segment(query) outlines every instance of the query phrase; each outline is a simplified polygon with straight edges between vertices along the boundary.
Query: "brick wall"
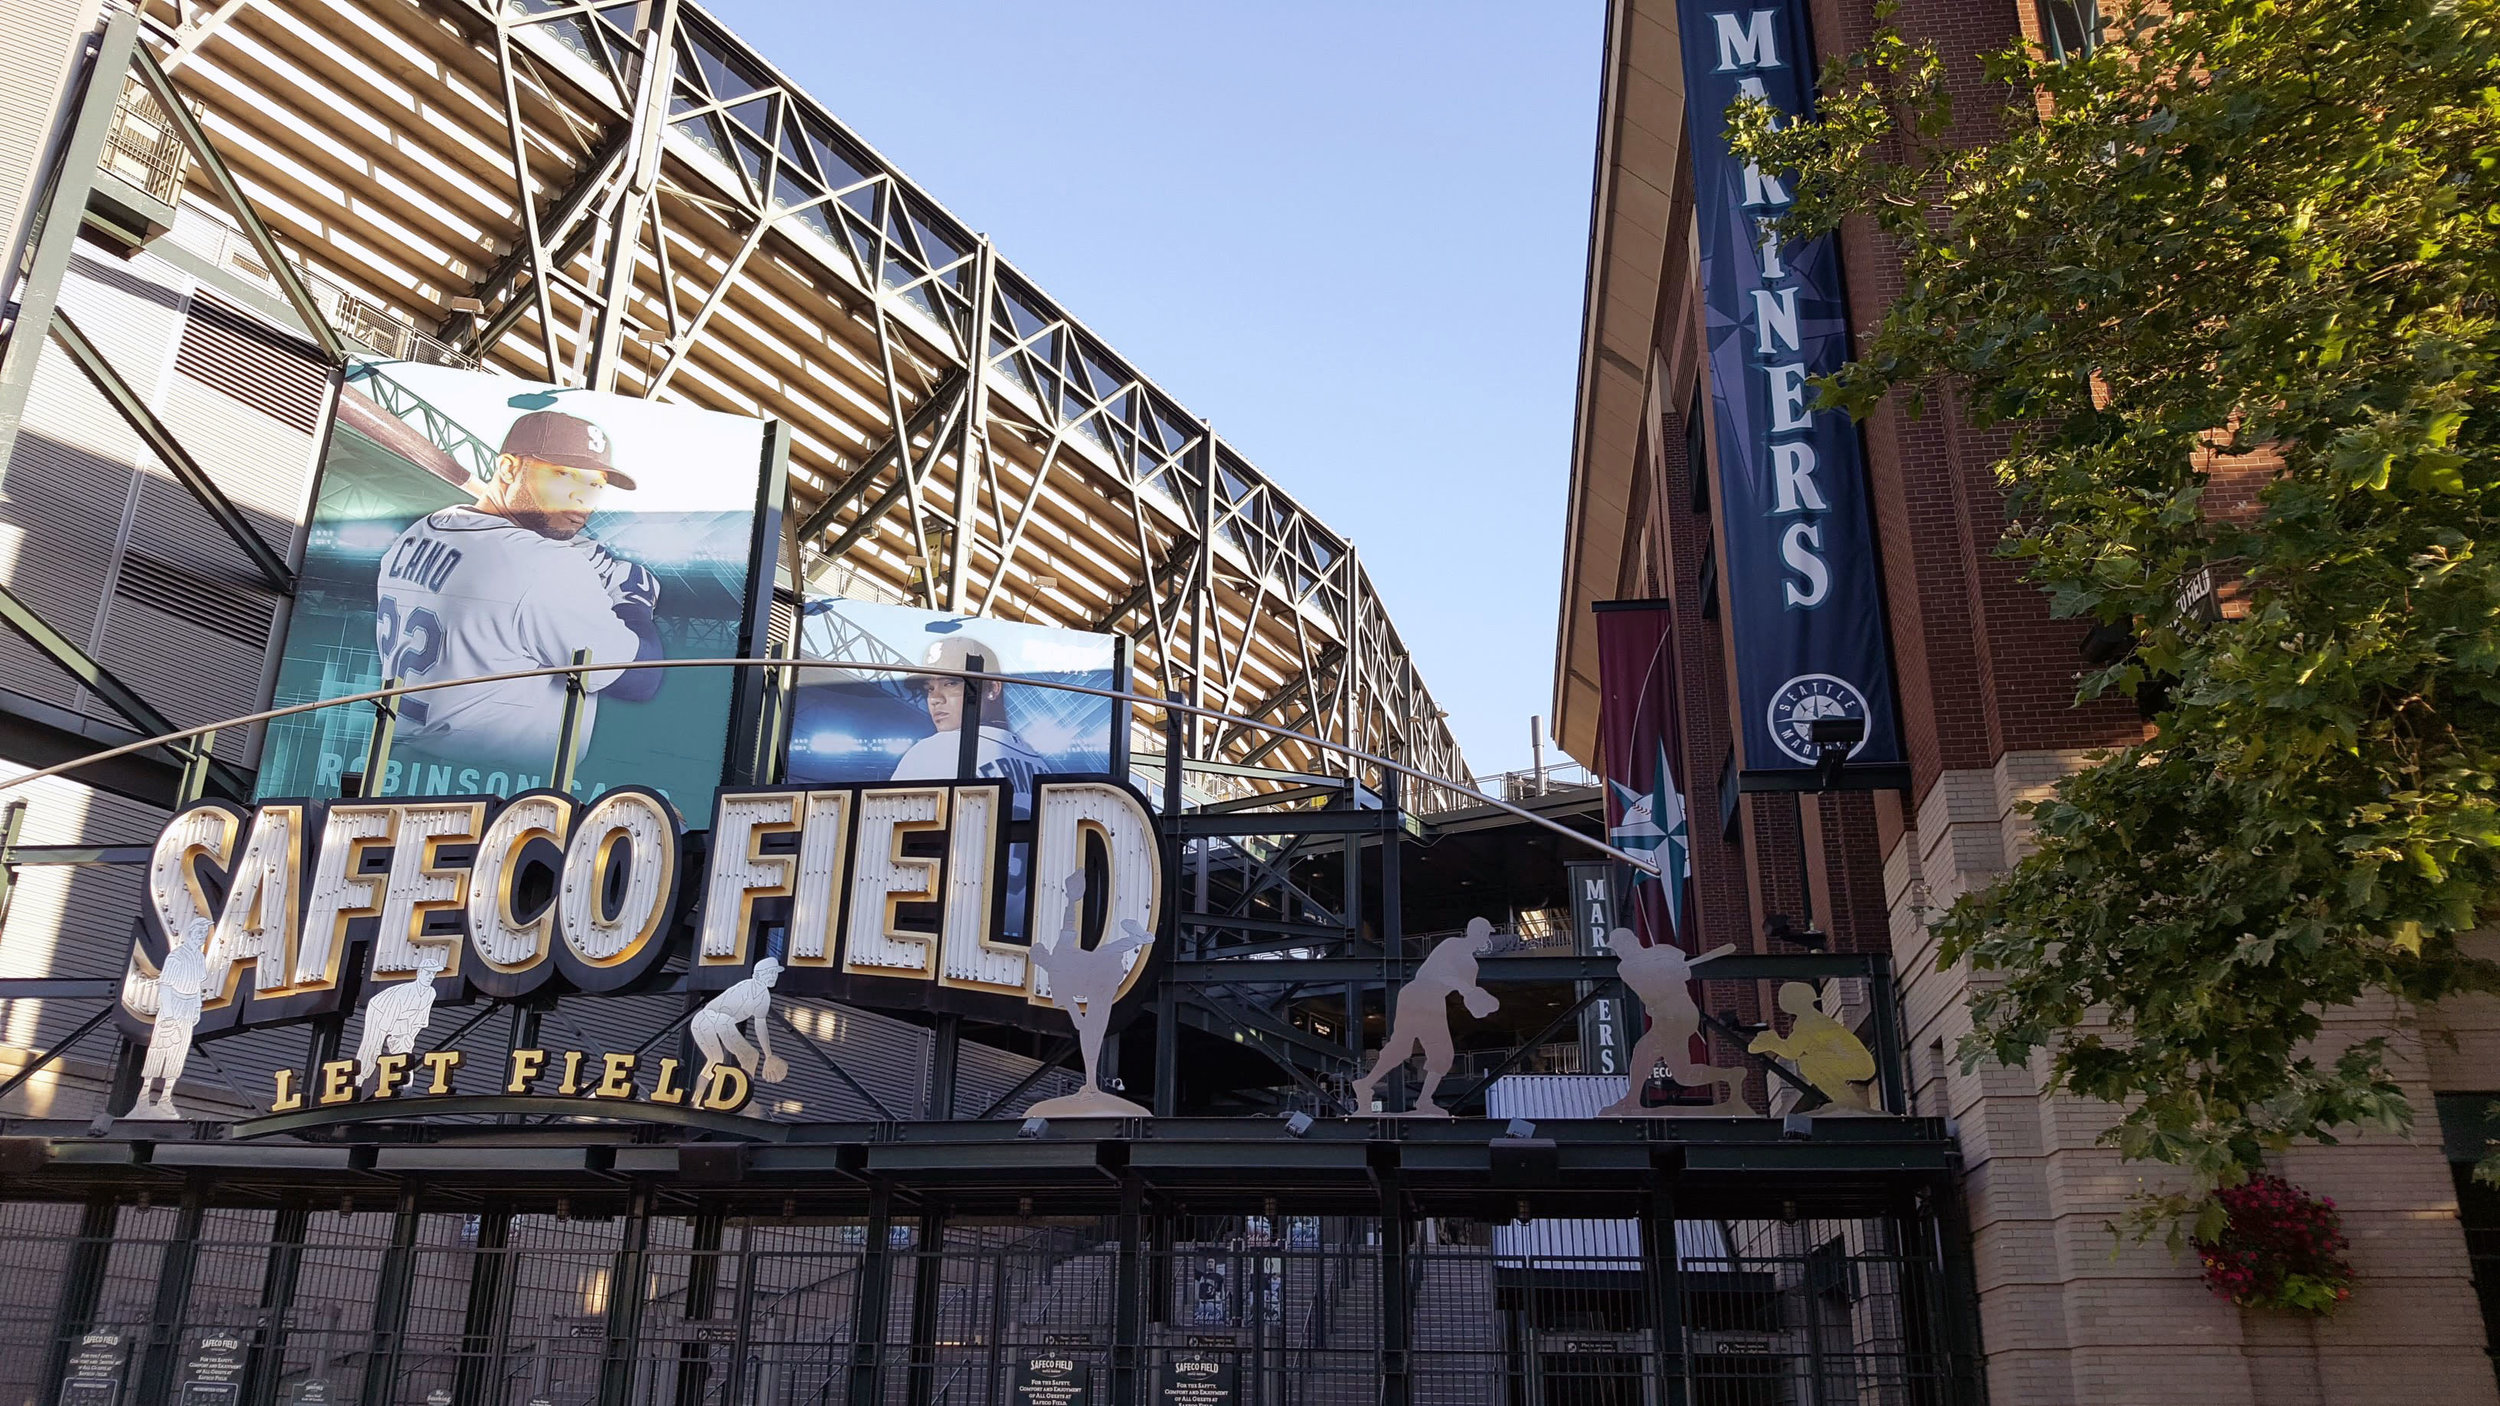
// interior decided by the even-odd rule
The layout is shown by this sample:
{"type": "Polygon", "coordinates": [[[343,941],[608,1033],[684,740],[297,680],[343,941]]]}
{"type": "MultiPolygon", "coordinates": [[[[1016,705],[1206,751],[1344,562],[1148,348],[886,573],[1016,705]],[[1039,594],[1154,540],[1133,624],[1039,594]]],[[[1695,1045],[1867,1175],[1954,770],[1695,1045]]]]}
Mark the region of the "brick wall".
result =
{"type": "MultiPolygon", "coordinates": [[[[1962,1070],[1956,1052],[1976,978],[1937,966],[1930,921],[2025,853],[2029,834],[2021,809],[2100,748],[2141,738],[2145,727],[2129,699],[2074,703],[2086,622],[2050,619],[2042,594],[1996,553],[2006,511],[1992,468],[2005,436],[1971,425],[1947,387],[1919,418],[1884,405],[1863,426],[1912,784],[1909,795],[1745,796],[1735,844],[1721,839],[1715,785],[1730,744],[1734,640],[1705,612],[1696,586],[1714,544],[1709,515],[1692,513],[1684,418],[1702,351],[1692,281],[1688,157],[1679,149],[1664,269],[1644,449],[1644,582],[1674,598],[1700,942],[1763,951],[1762,920],[1811,910],[1839,950],[1892,949],[1899,974],[1914,1110],[1954,1119],[1962,1142],[1992,1402],[2003,1403],[2181,1402],[2203,1406],[2376,1400],[2498,1402],[2438,1137],[2376,1137],[2284,1155],[2282,1171],[2343,1209],[2363,1283],[2346,1312],[2321,1324],[2238,1310],[2205,1292],[2191,1263],[2158,1246],[2116,1244],[2108,1228],[2138,1191],[2160,1186],[2160,1169],[2124,1162],[2098,1142],[2112,1109],[2042,1092],[2041,1068],[1962,1070]]],[[[2334,1039],[2392,1035],[2404,1080],[2427,1127],[2433,1090],[2500,1089],[2500,1000],[2455,1004],[2410,1027],[2382,1008],[2338,1013],[2334,1039]]],[[[1983,84],[1978,56],[2037,26],[2028,2],[1908,0],[1897,21],[1947,54],[1964,134],[1979,135],[2005,95],[1983,84]]],[[[1871,328],[1900,285],[1898,260],[1868,228],[1842,236],[1852,319],[1871,328]]],[[[2215,512],[2248,513],[2274,462],[2262,455],[2209,461],[2215,512]]],[[[1820,51],[1840,53],[1871,30],[1871,0],[1813,0],[1820,51]]],[[[1760,992],[1742,991],[1744,1018],[1760,1017],[1760,992]]]]}

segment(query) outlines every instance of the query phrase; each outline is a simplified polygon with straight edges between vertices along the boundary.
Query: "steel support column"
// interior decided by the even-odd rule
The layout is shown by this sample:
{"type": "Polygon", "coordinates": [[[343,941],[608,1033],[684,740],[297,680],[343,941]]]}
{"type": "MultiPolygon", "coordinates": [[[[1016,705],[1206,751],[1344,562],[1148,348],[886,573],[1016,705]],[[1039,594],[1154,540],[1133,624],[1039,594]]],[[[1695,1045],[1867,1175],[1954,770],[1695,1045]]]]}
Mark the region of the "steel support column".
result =
{"type": "Polygon", "coordinates": [[[641,248],[641,231],[658,178],[666,112],[675,71],[677,0],[648,0],[647,22],[637,33],[638,52],[628,138],[629,158],[625,186],[609,220],[607,260],[600,286],[600,304],[592,335],[585,381],[594,390],[615,391],[626,309],[631,296],[641,248]]]}
{"type": "MultiPolygon", "coordinates": [[[[966,320],[966,405],[958,448],[954,504],[955,527],[950,539],[947,609],[966,614],[980,473],[987,465],[988,450],[986,369],[988,365],[996,258],[989,239],[982,237],[975,250],[973,306],[966,320]]],[[[1014,542],[1002,539],[998,578],[1006,575],[1014,542]]]]}
{"type": "Polygon", "coordinates": [[[1943,1373],[1946,1382],[1945,1399],[1957,1406],[1981,1406],[1985,1401],[1985,1356],[1980,1334],[1980,1301],[1972,1249],[1972,1238],[1959,1175],[1940,1180],[1928,1193],[1922,1238],[1941,1269],[1943,1373]]]}
{"type": "Polygon", "coordinates": [[[77,1235],[67,1263],[53,1321],[53,1338],[47,1357],[41,1389],[44,1406],[60,1406],[63,1381],[72,1354],[93,1323],[118,1222],[119,1202],[113,1191],[101,1191],[90,1196],[83,1210],[77,1235]]]}
{"type": "Polygon", "coordinates": [[[417,1186],[403,1182],[394,1209],[392,1232],[377,1275],[360,1394],[361,1406],[384,1406],[393,1399],[409,1302],[412,1295],[415,1246],[420,1223],[417,1186]]]}
{"type": "Polygon", "coordinates": [[[637,1179],[631,1187],[622,1241],[613,1261],[607,1305],[599,1406],[631,1406],[641,1330],[647,1298],[647,1266],[652,1188],[647,1180],[637,1179]]]}
{"type": "Polygon", "coordinates": [[[1380,1255],[1381,1359],[1380,1406],[1411,1406],[1413,1398],[1412,1351],[1412,1243],[1414,1224],[1395,1162],[1395,1144],[1373,1144],[1375,1153],[1385,1153],[1385,1164],[1375,1170],[1380,1200],[1380,1255]]]}
{"type": "Polygon", "coordinates": [[[259,1303],[260,1328],[253,1341],[240,1406],[273,1406],[283,1368],[293,1303],[297,1291],[309,1214],[305,1202],[291,1199],[282,1203],[275,1214],[268,1257],[265,1261],[259,1303]]]}
{"type": "Polygon", "coordinates": [[[453,1395],[454,1406],[483,1406],[494,1399],[495,1386],[501,1379],[502,1348],[505,1341],[504,1292],[512,1211],[507,1205],[491,1204],[478,1216],[478,1230],[464,1309],[460,1356],[455,1369],[453,1395]]]}
{"type": "MultiPolygon", "coordinates": [[[[1160,977],[1156,997],[1157,1025],[1157,1056],[1153,1107],[1158,1117],[1171,1117],[1177,1113],[1178,1074],[1177,1057],[1179,1040],[1177,986],[1167,959],[1160,977]]],[[[1181,714],[1167,709],[1163,735],[1164,759],[1162,814],[1168,818],[1180,815],[1184,802],[1184,775],[1181,714]]],[[[1165,874],[1180,872],[1183,847],[1174,826],[1167,824],[1158,828],[1165,874]]],[[[1167,953],[1177,952],[1180,923],[1176,896],[1166,902],[1157,937],[1167,953]]]]}
{"type": "Polygon", "coordinates": [[[205,1185],[197,1175],[187,1180],[181,1194],[174,1233],[162,1250],[143,1358],[137,1379],[134,1401],[170,1401],[181,1348],[182,1328],[196,1266],[205,1205],[205,1185]]]}
{"type": "Polygon", "coordinates": [[[58,296],[83,221],[87,202],[137,43],[138,19],[125,11],[108,20],[88,43],[78,97],[68,111],[67,134],[58,142],[27,251],[11,251],[24,265],[0,269],[0,288],[17,304],[4,351],[0,349],[0,468],[9,462],[58,296]]]}
{"type": "MultiPolygon", "coordinates": [[[[702,1324],[713,1318],[718,1297],[725,1214],[715,1205],[699,1211],[692,1219],[690,1255],[684,1294],[683,1318],[689,1323],[702,1324]]],[[[680,1344],[673,1399],[674,1406],[703,1406],[710,1393],[713,1343],[699,1327],[694,1339],[680,1344]]]]}
{"type": "Polygon", "coordinates": [[[1144,1208],[1144,1181],[1137,1173],[1123,1170],[1120,1176],[1120,1206],[1116,1227],[1118,1247],[1115,1275],[1111,1354],[1111,1406],[1146,1406],[1144,1332],[1145,1255],[1143,1230],[1144,1208]]]}
{"type": "Polygon", "coordinates": [[[909,1337],[909,1361],[905,1400],[908,1406],[930,1406],[938,1392],[936,1350],[942,1301],[946,1215],[943,1206],[924,1204],[918,1223],[918,1252],[914,1258],[909,1337]]]}
{"type": "Polygon", "coordinates": [[[873,1403],[881,1400],[881,1386],[889,1307],[891,1271],[890,1263],[893,1193],[892,1184],[881,1179],[871,1184],[865,1238],[855,1288],[852,1318],[853,1339],[848,1402],[873,1403]]]}
{"type": "Polygon", "coordinates": [[[1661,1406],[1686,1406],[1688,1393],[1683,1314],[1683,1285],[1673,1192],[1664,1186],[1654,1189],[1640,1226],[1655,1388],[1653,1400],[1661,1406]]]}

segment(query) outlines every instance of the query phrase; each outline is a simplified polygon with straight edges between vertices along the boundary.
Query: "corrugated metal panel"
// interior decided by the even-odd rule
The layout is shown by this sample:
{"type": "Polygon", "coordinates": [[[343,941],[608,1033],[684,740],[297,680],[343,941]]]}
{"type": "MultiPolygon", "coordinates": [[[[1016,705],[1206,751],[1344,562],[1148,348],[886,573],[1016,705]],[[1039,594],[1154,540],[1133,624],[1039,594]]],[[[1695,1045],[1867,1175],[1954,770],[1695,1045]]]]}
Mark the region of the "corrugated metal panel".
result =
{"type": "MultiPolygon", "coordinates": [[[[119,977],[125,968],[133,926],[144,902],[144,871],[135,866],[29,866],[19,870],[5,923],[0,925],[0,977],[119,977]]],[[[61,778],[49,778],[3,797],[29,801],[20,841],[29,845],[145,844],[168,817],[164,811],[61,778]]],[[[0,1048],[48,1050],[99,1009],[96,1000],[28,999],[0,1002],[0,1048]]],[[[12,1097],[7,1107],[38,1112],[50,1106],[55,1091],[41,1078],[12,1097]]],[[[103,1062],[114,1050],[112,1030],[100,1028],[73,1052],[82,1061],[103,1062]]],[[[0,760],[0,777],[19,778],[32,768],[0,760]]],[[[91,1112],[82,1107],[62,1110],[68,1117],[91,1112]]]]}
{"type": "MultiPolygon", "coordinates": [[[[55,629],[92,653],[136,487],[136,465],[144,450],[135,436],[59,347],[47,345],[41,354],[20,434],[5,478],[0,478],[0,578],[55,629]]],[[[81,253],[64,279],[59,302],[116,368],[145,394],[159,383],[176,324],[179,293],[134,277],[128,270],[81,253]]],[[[51,702],[77,707],[81,692],[56,666],[11,634],[0,640],[0,685],[51,702]]],[[[119,717],[99,707],[95,716],[119,717]]]]}
{"type": "Polygon", "coordinates": [[[1486,1090],[1487,1116],[1497,1119],[1590,1118],[1625,1096],[1629,1084],[1624,1076],[1582,1075],[1506,1075],[1494,1081],[1486,1090]]]}
{"type": "Polygon", "coordinates": [[[98,0],[10,0],[6,17],[6,43],[0,43],[0,198],[8,202],[0,212],[0,231],[17,231],[34,187],[42,177],[36,166],[58,118],[62,95],[80,39],[91,27],[98,0]]]}
{"type": "MultiPolygon", "coordinates": [[[[1038,1062],[1027,1056],[968,1041],[959,1048],[956,1107],[958,1117],[974,1117],[1029,1074],[1038,1062]]],[[[1021,1118],[1026,1108],[1040,1100],[1075,1092],[1081,1084],[1081,1075],[1061,1067],[1053,1070],[995,1115],[1001,1118],[1021,1118]]]]}
{"type": "Polygon", "coordinates": [[[309,436],[317,427],[327,384],[327,373],[312,346],[298,335],[283,331],[205,288],[193,297],[182,331],[176,364],[179,371],[309,436]]]}
{"type": "MultiPolygon", "coordinates": [[[[1493,1246],[1496,1259],[1505,1266],[1541,1269],[1629,1269],[1637,1266],[1641,1254],[1638,1224],[1630,1220],[1543,1219],[1493,1227],[1493,1246]]],[[[1586,1119],[1624,1097],[1629,1088],[1626,1077],[1591,1075],[1508,1075],[1494,1081],[1486,1090],[1486,1108],[1489,1118],[1541,1120],[1586,1119]]],[[[1687,1260],[1723,1260],[1727,1253],[1724,1235],[1713,1222],[1678,1222],[1678,1255],[1687,1260]]]]}

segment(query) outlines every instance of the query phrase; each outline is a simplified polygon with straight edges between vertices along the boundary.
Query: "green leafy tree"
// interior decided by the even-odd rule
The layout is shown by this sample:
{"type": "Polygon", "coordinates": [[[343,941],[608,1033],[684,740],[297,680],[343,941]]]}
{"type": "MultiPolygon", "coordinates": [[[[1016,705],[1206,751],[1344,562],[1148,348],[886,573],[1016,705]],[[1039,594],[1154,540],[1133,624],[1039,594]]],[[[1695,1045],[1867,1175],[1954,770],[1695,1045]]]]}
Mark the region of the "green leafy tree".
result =
{"type": "Polygon", "coordinates": [[[2282,1147],[2411,1123],[2383,1043],[2323,1040],[2327,1014],[2381,997],[2415,1004],[2500,985],[2500,970],[2461,949],[2460,936],[2494,919],[2500,866],[2500,401],[2500,0],[2187,0],[2163,10],[2126,6],[2091,53],[2056,63],[2021,45],[1986,61],[2009,101],[1978,136],[1956,126],[1940,55],[1888,28],[1825,70],[1818,118],[1791,124],[1756,102],[1731,109],[1738,149],[1794,183],[1787,239],[1867,219],[1904,261],[1905,290],[1822,395],[1860,417],[1891,395],[1917,414],[1923,389],[1950,383],[1966,413],[2011,435],[1998,469],[2013,519],[2004,543],[2065,616],[2091,616],[2132,632],[2133,652],[2085,679],[2083,697],[2128,690],[2159,704],[2151,739],[2103,756],[2032,810],[2038,850],[1942,918],[1943,957],[1981,972],[1964,1059],[2020,1063],[2045,1050],[2056,1087],[2118,1106],[2108,1138],[2126,1156],[2181,1167],[2189,1190],[2140,1204],[2138,1231],[2213,1233],[2222,1221],[2214,1190],[2242,1182],[2282,1147]],[[2206,500],[2213,475],[2237,466],[2265,471],[2255,507],[2226,512],[2206,500]],[[2246,609],[2221,622],[2181,606],[2196,581],[2223,581],[2246,609]]]}

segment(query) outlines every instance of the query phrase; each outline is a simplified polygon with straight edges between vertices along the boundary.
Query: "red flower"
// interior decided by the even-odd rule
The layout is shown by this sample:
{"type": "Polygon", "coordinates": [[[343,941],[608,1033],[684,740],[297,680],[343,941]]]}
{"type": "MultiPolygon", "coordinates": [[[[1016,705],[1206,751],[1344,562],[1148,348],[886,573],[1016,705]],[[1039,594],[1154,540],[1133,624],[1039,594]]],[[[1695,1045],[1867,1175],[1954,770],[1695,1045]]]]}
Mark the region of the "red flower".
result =
{"type": "Polygon", "coordinates": [[[2224,1229],[2215,1240],[2196,1242],[2204,1280],[2211,1291],[2240,1305],[2325,1313],[2349,1298],[2354,1272],[2344,1253],[2348,1245],[2332,1200],[2312,1197],[2270,1173],[2216,1193],[2227,1215],[2224,1229]]]}

